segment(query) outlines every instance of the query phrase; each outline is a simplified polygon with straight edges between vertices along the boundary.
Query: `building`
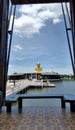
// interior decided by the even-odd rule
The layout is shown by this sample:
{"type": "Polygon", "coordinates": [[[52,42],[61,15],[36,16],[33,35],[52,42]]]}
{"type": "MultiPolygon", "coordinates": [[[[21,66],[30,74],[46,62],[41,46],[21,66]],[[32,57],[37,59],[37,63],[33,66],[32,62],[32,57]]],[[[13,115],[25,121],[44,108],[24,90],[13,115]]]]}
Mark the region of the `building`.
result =
{"type": "Polygon", "coordinates": [[[31,80],[34,79],[41,80],[42,79],[48,81],[46,80],[52,81],[56,81],[60,80],[60,75],[59,74],[52,71],[53,72],[43,72],[43,70],[40,63],[38,62],[36,65],[35,70],[32,74],[30,71],[30,73],[16,74],[11,75],[9,76],[9,80],[15,80],[13,79],[17,80],[22,79],[27,79],[31,80]]]}
{"type": "Polygon", "coordinates": [[[42,76],[43,80],[47,80],[48,79],[50,81],[56,81],[60,80],[60,74],[53,72],[44,72],[46,73],[42,73],[42,76]]]}

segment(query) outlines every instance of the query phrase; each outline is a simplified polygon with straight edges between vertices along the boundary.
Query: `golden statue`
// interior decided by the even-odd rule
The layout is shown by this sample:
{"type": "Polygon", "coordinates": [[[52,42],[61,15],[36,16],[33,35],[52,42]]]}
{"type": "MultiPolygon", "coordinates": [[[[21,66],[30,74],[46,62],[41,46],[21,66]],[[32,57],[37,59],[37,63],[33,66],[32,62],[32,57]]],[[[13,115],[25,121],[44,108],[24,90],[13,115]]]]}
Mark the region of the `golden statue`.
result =
{"type": "Polygon", "coordinates": [[[39,62],[38,62],[35,68],[35,73],[42,73],[42,68],[39,62]]]}

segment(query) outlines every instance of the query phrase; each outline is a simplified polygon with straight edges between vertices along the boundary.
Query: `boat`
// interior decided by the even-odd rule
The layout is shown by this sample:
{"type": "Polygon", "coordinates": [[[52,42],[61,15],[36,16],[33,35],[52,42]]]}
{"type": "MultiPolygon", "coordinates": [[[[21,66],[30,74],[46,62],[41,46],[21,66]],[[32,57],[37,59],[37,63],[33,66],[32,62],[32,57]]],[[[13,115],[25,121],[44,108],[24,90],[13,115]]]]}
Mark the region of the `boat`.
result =
{"type": "Polygon", "coordinates": [[[43,86],[50,87],[55,87],[55,84],[51,83],[47,81],[48,82],[45,82],[44,81],[43,86]]]}
{"type": "Polygon", "coordinates": [[[49,83],[51,84],[46,85],[50,87],[55,87],[55,84],[49,83]]]}

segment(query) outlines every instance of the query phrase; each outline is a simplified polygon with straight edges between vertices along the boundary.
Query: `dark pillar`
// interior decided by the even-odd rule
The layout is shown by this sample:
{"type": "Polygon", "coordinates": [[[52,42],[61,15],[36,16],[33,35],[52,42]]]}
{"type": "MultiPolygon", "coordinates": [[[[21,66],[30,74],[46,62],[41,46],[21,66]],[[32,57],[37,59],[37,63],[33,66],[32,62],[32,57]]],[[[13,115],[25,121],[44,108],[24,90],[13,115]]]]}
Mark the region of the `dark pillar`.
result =
{"type": "Polygon", "coordinates": [[[64,96],[61,100],[61,104],[62,108],[65,108],[65,103],[64,96]]]}
{"type": "Polygon", "coordinates": [[[19,98],[18,101],[18,108],[19,110],[22,109],[22,98],[19,98]]]}
{"type": "Polygon", "coordinates": [[[7,108],[7,112],[10,113],[11,113],[11,105],[13,104],[9,103],[6,103],[7,108]]]}
{"type": "Polygon", "coordinates": [[[2,68],[3,64],[2,66],[3,62],[2,64],[1,51],[1,39],[2,35],[1,37],[2,24],[2,12],[3,6],[3,2],[4,1],[0,0],[0,91],[2,91],[3,81],[3,66],[2,68]]]}
{"type": "Polygon", "coordinates": [[[74,77],[75,75],[75,0],[71,0],[70,5],[70,7],[71,19],[72,26],[74,39],[73,40],[73,52],[74,56],[73,54],[74,58],[74,77]]]}
{"type": "Polygon", "coordinates": [[[75,112],[75,102],[70,102],[70,108],[71,112],[75,112]]]}
{"type": "Polygon", "coordinates": [[[9,0],[0,0],[0,89],[2,92],[3,98],[5,98],[6,91],[6,87],[7,73],[7,49],[8,35],[8,14],[9,4],[9,0]]]}

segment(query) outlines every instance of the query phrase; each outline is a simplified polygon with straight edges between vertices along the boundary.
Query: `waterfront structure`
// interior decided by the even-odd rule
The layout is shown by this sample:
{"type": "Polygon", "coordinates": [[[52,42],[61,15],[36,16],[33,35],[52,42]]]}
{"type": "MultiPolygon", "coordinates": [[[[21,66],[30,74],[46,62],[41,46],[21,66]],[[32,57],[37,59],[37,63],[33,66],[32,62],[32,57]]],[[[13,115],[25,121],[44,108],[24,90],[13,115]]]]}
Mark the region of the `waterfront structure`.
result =
{"type": "Polygon", "coordinates": [[[56,81],[60,80],[60,74],[56,73],[52,73],[48,72],[50,73],[45,72],[44,73],[40,74],[42,73],[25,73],[21,74],[9,75],[9,80],[15,80],[26,79],[33,80],[31,79],[41,80],[42,79],[48,81],[46,80],[52,81],[56,81]]]}
{"type": "Polygon", "coordinates": [[[46,72],[42,73],[42,77],[44,81],[45,80],[48,81],[46,80],[52,81],[56,81],[60,80],[60,74],[53,72],[46,72]]]}
{"type": "Polygon", "coordinates": [[[60,74],[53,72],[54,73],[50,72],[45,72],[41,73],[24,73],[25,77],[25,79],[32,79],[41,80],[42,79],[47,81],[47,80],[51,81],[55,81],[60,80],[60,74]]]}
{"type": "Polygon", "coordinates": [[[38,62],[36,65],[35,70],[32,74],[31,72],[29,73],[24,73],[18,74],[20,73],[14,73],[14,74],[9,76],[9,80],[13,80],[26,79],[32,80],[33,79],[39,80],[43,79],[44,80],[48,80],[53,81],[60,80],[60,74],[56,73],[52,71],[53,72],[43,72],[43,70],[40,63],[38,62]]]}
{"type": "Polygon", "coordinates": [[[21,73],[17,73],[13,74],[9,76],[8,77],[9,80],[18,80],[26,78],[25,77],[25,75],[23,73],[19,74],[21,73]]]}

